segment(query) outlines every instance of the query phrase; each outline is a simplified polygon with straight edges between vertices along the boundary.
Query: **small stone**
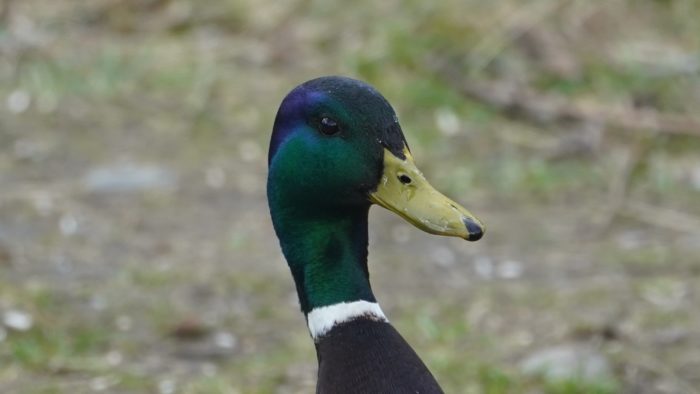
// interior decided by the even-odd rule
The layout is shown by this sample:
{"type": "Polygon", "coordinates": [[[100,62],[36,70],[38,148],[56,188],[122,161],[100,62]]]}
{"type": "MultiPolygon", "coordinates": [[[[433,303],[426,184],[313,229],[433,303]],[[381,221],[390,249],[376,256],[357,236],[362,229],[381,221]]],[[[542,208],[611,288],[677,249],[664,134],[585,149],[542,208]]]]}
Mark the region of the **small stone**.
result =
{"type": "Polygon", "coordinates": [[[158,390],[160,394],[171,394],[175,392],[176,388],[176,382],[171,379],[163,379],[158,382],[158,390]]]}
{"type": "Polygon", "coordinates": [[[215,334],[214,338],[214,342],[217,347],[225,349],[232,349],[236,347],[237,341],[236,337],[232,334],[228,332],[220,331],[215,334]]]}
{"type": "Polygon", "coordinates": [[[59,227],[62,235],[67,236],[71,236],[77,233],[78,229],[78,221],[73,215],[69,214],[64,214],[59,221],[59,227]]]}
{"type": "Polygon", "coordinates": [[[514,260],[507,260],[498,265],[498,274],[501,278],[508,279],[513,279],[517,278],[521,276],[523,272],[523,267],[522,263],[514,260]]]}
{"type": "Polygon", "coordinates": [[[9,310],[4,313],[3,318],[3,322],[6,327],[13,330],[18,331],[26,331],[32,328],[33,324],[33,319],[31,315],[22,311],[16,310],[9,310]]]}
{"type": "Polygon", "coordinates": [[[16,113],[20,113],[24,112],[29,108],[31,101],[31,97],[28,92],[19,89],[14,91],[8,96],[6,101],[7,107],[11,112],[16,113]]]}
{"type": "Polygon", "coordinates": [[[459,117],[450,109],[446,108],[442,108],[437,110],[435,114],[435,119],[438,130],[447,136],[451,136],[455,135],[459,132],[460,128],[460,122],[459,117]]]}
{"type": "Polygon", "coordinates": [[[494,265],[490,257],[483,256],[479,256],[474,261],[474,268],[477,275],[483,279],[492,279],[494,275],[494,265]]]}
{"type": "Polygon", "coordinates": [[[569,344],[542,349],[530,355],[520,363],[520,368],[525,375],[540,375],[550,381],[557,381],[575,379],[581,379],[587,381],[592,381],[609,378],[613,375],[609,361],[603,354],[592,348],[583,345],[569,344]]]}
{"type": "Polygon", "coordinates": [[[174,189],[177,184],[176,176],[169,170],[152,165],[146,165],[130,163],[119,163],[94,169],[90,171],[84,176],[82,181],[86,189],[93,192],[109,193],[122,192],[137,192],[153,190],[167,190],[174,189]]]}

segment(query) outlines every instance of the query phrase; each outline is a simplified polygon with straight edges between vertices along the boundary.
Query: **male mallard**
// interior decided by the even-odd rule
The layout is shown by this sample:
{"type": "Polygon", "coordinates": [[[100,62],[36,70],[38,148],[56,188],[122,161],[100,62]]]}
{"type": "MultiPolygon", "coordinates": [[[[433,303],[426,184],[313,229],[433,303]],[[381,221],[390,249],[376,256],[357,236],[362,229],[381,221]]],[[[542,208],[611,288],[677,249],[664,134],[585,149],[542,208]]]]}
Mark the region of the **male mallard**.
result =
{"type": "Polygon", "coordinates": [[[368,213],[371,204],[376,203],[398,214],[419,228],[429,233],[459,237],[472,241],[481,239],[485,228],[471,213],[433,188],[415,165],[394,110],[382,95],[366,83],[349,78],[332,76],[315,79],[299,85],[284,98],[276,116],[268,156],[269,173],[267,187],[268,201],[274,227],[295,282],[300,304],[316,347],[319,366],[317,393],[438,393],[442,391],[430,372],[413,350],[387,320],[371,290],[367,265],[368,213]]]}

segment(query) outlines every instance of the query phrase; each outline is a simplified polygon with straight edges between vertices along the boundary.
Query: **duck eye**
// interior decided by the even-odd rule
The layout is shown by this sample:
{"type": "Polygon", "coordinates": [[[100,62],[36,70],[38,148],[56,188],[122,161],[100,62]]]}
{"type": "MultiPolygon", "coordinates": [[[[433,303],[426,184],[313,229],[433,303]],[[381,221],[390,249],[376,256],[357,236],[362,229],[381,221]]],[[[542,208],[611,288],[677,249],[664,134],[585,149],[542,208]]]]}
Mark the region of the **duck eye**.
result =
{"type": "Polygon", "coordinates": [[[399,181],[403,184],[410,184],[412,181],[410,177],[404,174],[400,174],[402,175],[398,176],[399,181]]]}
{"type": "Polygon", "coordinates": [[[340,129],[338,123],[334,120],[328,117],[323,117],[320,122],[320,126],[319,128],[322,133],[326,135],[331,135],[335,134],[340,131],[340,129]]]}

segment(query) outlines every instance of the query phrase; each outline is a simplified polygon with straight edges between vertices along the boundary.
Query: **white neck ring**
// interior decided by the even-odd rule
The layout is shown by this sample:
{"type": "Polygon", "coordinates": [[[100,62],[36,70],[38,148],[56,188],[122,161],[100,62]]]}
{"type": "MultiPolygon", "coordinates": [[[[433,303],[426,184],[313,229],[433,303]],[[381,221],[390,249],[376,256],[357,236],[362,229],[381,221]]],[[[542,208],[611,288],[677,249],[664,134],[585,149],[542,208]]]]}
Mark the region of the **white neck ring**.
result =
{"type": "Polygon", "coordinates": [[[335,326],[361,317],[376,321],[384,322],[388,322],[388,320],[377,303],[361,300],[352,302],[344,302],[312,309],[307,316],[307,322],[312,338],[316,340],[328,333],[335,326]]]}

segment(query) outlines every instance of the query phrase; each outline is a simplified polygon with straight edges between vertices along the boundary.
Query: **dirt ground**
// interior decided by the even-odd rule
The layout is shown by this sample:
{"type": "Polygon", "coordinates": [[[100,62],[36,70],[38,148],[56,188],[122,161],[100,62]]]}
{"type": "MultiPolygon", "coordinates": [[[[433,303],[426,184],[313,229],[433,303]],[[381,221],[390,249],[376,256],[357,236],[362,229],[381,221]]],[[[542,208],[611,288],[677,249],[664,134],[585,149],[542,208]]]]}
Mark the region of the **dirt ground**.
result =
{"type": "Polygon", "coordinates": [[[316,357],[296,300],[293,283],[274,236],[265,199],[267,145],[275,110],[288,90],[307,79],[328,74],[349,75],[373,83],[396,108],[416,160],[433,184],[476,214],[489,228],[477,244],[427,235],[380,208],[372,208],[370,223],[370,266],[373,288],[384,310],[449,393],[699,393],[700,379],[700,122],[696,116],[700,100],[700,7],[694,1],[475,1],[356,3],[297,1],[282,2],[138,0],[63,1],[5,0],[0,19],[0,393],[308,393],[315,388],[316,357]]]}

